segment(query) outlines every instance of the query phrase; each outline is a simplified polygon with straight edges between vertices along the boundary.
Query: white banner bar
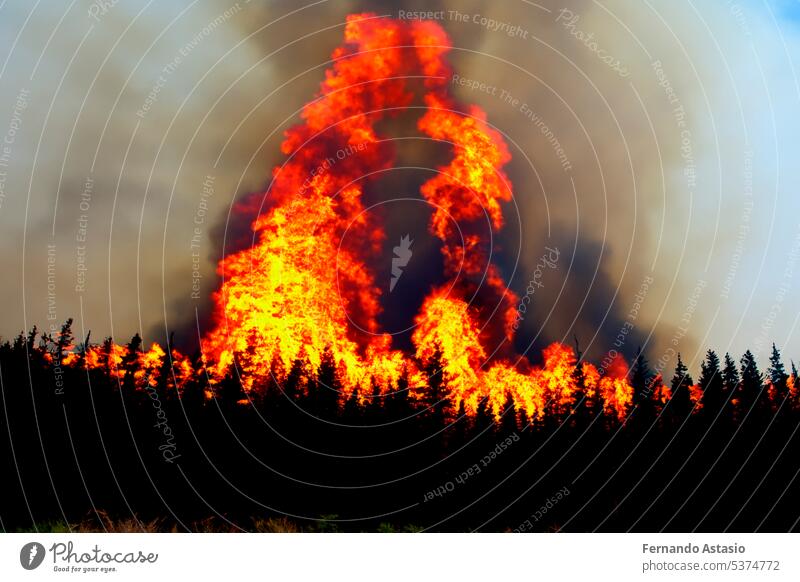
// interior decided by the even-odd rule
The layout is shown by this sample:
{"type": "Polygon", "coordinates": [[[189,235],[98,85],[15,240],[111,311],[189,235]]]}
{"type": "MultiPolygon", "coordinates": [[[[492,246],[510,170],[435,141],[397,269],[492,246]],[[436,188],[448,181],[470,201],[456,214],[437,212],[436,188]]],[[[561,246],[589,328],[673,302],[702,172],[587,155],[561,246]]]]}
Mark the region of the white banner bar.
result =
{"type": "Polygon", "coordinates": [[[315,580],[356,582],[428,580],[615,580],[800,580],[799,538],[789,534],[339,534],[6,534],[0,536],[0,580],[100,579],[120,581],[161,580],[179,576],[202,580],[315,580]]]}

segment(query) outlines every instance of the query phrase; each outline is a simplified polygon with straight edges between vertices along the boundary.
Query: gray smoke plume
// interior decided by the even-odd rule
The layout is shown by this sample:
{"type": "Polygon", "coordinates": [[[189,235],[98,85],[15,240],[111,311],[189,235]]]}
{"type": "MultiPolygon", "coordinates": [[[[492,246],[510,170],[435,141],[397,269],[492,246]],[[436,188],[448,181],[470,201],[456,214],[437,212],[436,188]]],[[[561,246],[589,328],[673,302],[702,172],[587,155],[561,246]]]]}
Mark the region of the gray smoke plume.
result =
{"type": "MultiPolygon", "coordinates": [[[[264,194],[273,168],[283,160],[279,148],[283,131],[298,120],[299,108],[314,96],[349,12],[366,10],[403,18],[416,11],[433,12],[452,38],[453,90],[462,101],[479,105],[508,143],[513,159],[507,168],[516,197],[506,208],[507,225],[495,239],[494,258],[518,295],[523,296],[546,249],[558,248],[559,262],[545,271],[520,325],[519,349],[577,337],[591,357],[602,357],[625,334],[619,350],[630,355],[640,345],[666,367],[678,349],[695,362],[700,344],[741,351],[755,335],[800,349],[792,334],[792,318],[770,317],[793,255],[796,224],[788,221],[795,198],[780,189],[775,151],[797,125],[776,129],[775,116],[790,110],[789,88],[769,16],[729,4],[699,8],[686,4],[503,1],[383,2],[218,2],[132,7],[122,2],[106,8],[86,0],[64,15],[15,1],[3,6],[0,46],[6,64],[0,70],[0,134],[12,139],[1,159],[0,221],[6,242],[2,262],[9,281],[0,291],[5,310],[1,332],[5,338],[35,323],[51,325],[74,315],[77,333],[92,328],[94,338],[114,334],[119,342],[142,330],[146,341],[163,341],[171,329],[192,333],[206,325],[209,293],[217,286],[216,263],[223,253],[248,245],[250,219],[270,205],[264,194]]],[[[436,261],[436,246],[415,231],[414,259],[402,278],[423,287],[436,261]]],[[[447,157],[445,149],[398,141],[399,163],[433,168],[447,157]]],[[[413,196],[425,171],[392,174],[371,196],[413,196]]],[[[791,298],[778,302],[784,313],[797,312],[791,298]]],[[[784,29],[791,50],[798,46],[796,32],[784,29]]],[[[410,304],[422,293],[409,289],[410,304]]]]}

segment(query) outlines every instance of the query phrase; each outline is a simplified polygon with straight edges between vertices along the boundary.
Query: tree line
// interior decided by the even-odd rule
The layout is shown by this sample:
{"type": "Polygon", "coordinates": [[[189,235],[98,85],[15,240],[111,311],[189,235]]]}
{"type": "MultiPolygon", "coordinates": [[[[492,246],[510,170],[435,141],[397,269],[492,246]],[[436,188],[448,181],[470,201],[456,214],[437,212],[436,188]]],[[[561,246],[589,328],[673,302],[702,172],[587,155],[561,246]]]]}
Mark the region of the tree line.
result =
{"type": "MultiPolygon", "coordinates": [[[[300,522],[327,516],[342,530],[371,530],[384,522],[447,531],[513,531],[527,521],[534,531],[638,530],[786,530],[794,527],[800,508],[796,502],[800,467],[796,434],[800,416],[795,363],[787,368],[774,345],[764,372],[750,350],[738,360],[707,351],[696,383],[680,356],[670,382],[665,383],[639,352],[628,371],[634,402],[626,418],[604,413],[599,402],[577,392],[568,412],[531,419],[509,399],[498,417],[482,401],[474,415],[452,405],[440,353],[420,365],[427,380],[424,386],[410,385],[406,374],[389,390],[373,382],[366,393],[341,394],[338,368],[329,350],[315,369],[299,358],[285,375],[276,361],[273,372],[246,389],[234,366],[221,382],[208,381],[199,353],[189,359],[190,373],[165,356],[155,363],[143,361],[142,339],[137,335],[120,347],[109,338],[93,349],[90,336],[77,343],[68,320],[57,335],[32,330],[0,345],[1,406],[0,449],[5,494],[0,498],[0,526],[9,531],[53,520],[80,521],[97,514],[170,519],[178,528],[213,515],[245,528],[253,516],[289,516],[300,522]],[[571,493],[538,521],[530,521],[546,500],[566,487],[571,493]]],[[[580,386],[582,370],[579,357],[573,375],[580,386]]]]}

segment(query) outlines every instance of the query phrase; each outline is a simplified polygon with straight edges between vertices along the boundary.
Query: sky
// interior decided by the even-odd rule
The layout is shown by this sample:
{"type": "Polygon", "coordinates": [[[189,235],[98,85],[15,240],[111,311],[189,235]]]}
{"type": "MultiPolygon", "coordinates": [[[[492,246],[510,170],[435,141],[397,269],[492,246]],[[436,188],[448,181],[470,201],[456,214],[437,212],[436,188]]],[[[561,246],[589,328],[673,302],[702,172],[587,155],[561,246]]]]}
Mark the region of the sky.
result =
{"type": "MultiPolygon", "coordinates": [[[[122,342],[138,331],[146,342],[163,341],[170,331],[192,337],[203,323],[225,237],[240,232],[231,205],[267,185],[272,168],[283,161],[279,148],[282,132],[298,119],[299,108],[314,96],[332,50],[340,43],[346,14],[366,10],[397,16],[399,10],[444,10],[442,24],[453,40],[453,72],[498,90],[493,92],[453,84],[462,101],[479,104],[509,144],[514,200],[506,208],[507,225],[498,237],[497,258],[512,288],[522,295],[533,278],[542,277],[518,342],[520,349],[575,337],[598,360],[614,348],[630,356],[640,345],[666,374],[678,351],[695,371],[707,347],[737,356],[750,347],[764,363],[774,341],[788,358],[800,359],[800,173],[798,137],[800,133],[800,3],[785,1],[528,2],[523,0],[426,2],[292,1],[96,2],[74,0],[58,4],[9,0],[0,4],[0,208],[3,283],[0,287],[0,337],[9,338],[35,325],[46,330],[73,316],[77,335],[112,336],[122,342]],[[536,274],[543,254],[559,249],[557,265],[536,274]]],[[[424,154],[400,149],[403,162],[418,162],[424,154]]],[[[395,242],[387,241],[387,266],[395,242]]]]}

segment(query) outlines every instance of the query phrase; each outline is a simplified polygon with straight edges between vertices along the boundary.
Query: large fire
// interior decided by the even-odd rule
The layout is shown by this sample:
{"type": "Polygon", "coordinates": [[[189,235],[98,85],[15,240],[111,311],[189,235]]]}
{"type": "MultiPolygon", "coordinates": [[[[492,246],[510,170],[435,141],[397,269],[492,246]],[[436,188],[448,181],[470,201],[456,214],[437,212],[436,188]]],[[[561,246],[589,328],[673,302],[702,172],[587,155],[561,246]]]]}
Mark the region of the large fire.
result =
{"type": "MultiPolygon", "coordinates": [[[[341,400],[377,389],[384,393],[395,390],[403,373],[413,386],[426,387],[428,373],[441,374],[453,408],[474,415],[483,400],[496,416],[501,414],[509,398],[533,420],[548,413],[569,414],[582,397],[622,420],[631,408],[633,392],[626,363],[619,357],[602,373],[591,363],[578,362],[574,349],[556,342],[545,349],[542,367],[534,367],[511,350],[518,298],[507,287],[497,267],[490,262],[488,243],[473,223],[486,220],[495,231],[503,226],[502,203],[512,199],[512,185],[501,169],[511,158],[502,136],[487,125],[484,111],[458,103],[449,92],[448,38],[440,25],[423,21],[399,21],[364,13],[348,17],[343,45],[335,50],[318,97],[302,108],[302,123],[288,130],[281,148],[288,160],[273,171],[268,209],[253,222],[256,244],[223,259],[217,268],[223,283],[213,295],[213,326],[202,339],[202,362],[212,383],[236,370],[246,392],[273,375],[283,380],[297,360],[315,371],[329,352],[341,377],[341,400]],[[413,356],[392,348],[391,336],[380,331],[381,290],[371,266],[386,237],[383,227],[363,206],[364,187],[380,172],[393,166],[393,149],[375,126],[383,119],[401,113],[420,100],[426,110],[417,122],[420,133],[451,146],[453,159],[420,188],[433,210],[428,230],[440,241],[447,284],[431,289],[415,319],[413,356]]],[[[169,355],[157,344],[137,354],[142,368],[138,383],[153,382],[172,367],[177,388],[195,373],[187,358],[173,349],[169,355]]],[[[102,346],[88,346],[84,360],[89,367],[120,368],[129,350],[109,342],[102,346]]],[[[64,363],[74,363],[78,358],[70,353],[64,363]]]]}

